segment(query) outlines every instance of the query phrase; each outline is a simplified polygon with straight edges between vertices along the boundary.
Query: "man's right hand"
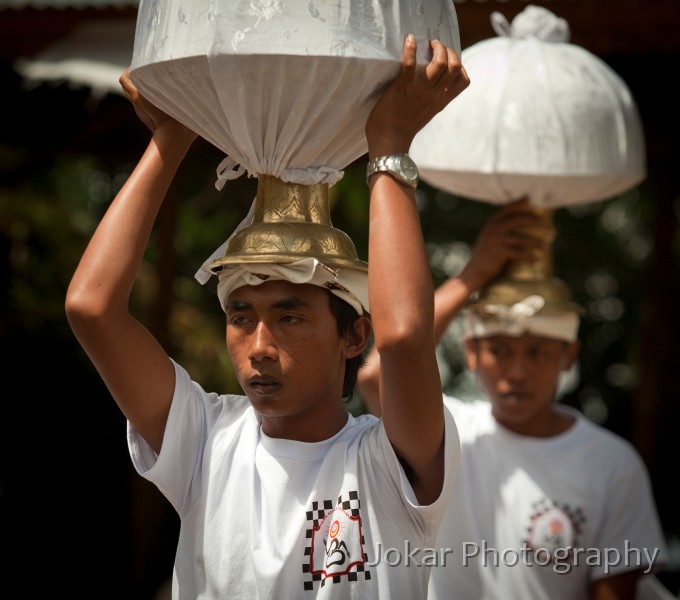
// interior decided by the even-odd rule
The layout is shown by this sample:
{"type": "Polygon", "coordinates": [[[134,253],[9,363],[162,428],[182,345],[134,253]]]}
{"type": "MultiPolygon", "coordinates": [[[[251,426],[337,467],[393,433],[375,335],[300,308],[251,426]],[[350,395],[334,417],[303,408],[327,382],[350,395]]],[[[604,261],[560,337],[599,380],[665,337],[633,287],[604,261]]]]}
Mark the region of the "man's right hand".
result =
{"type": "Polygon", "coordinates": [[[546,251],[550,243],[537,237],[532,236],[528,230],[532,228],[551,228],[552,224],[549,219],[537,212],[531,210],[529,202],[525,197],[505,206],[497,211],[484,225],[474,244],[471,257],[460,276],[473,291],[477,291],[499,275],[510,261],[520,261],[533,262],[537,260],[541,253],[546,251]]]}
{"type": "Polygon", "coordinates": [[[154,133],[162,127],[171,127],[175,129],[173,136],[178,143],[184,141],[189,144],[198,137],[196,133],[173,118],[142,96],[132,81],[130,75],[129,67],[119,78],[119,82],[125,95],[132,104],[136,113],[142,122],[154,133]]]}

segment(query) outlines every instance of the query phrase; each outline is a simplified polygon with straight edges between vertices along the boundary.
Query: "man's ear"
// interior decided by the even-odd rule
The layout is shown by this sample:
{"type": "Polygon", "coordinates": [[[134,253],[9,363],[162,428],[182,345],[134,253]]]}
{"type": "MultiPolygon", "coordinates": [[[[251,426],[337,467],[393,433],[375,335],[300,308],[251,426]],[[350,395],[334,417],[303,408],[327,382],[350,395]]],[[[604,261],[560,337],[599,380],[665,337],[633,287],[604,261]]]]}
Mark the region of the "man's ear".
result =
{"type": "Polygon", "coordinates": [[[364,351],[369,341],[371,332],[371,320],[365,315],[357,318],[354,322],[351,330],[345,338],[345,344],[343,352],[346,359],[349,359],[359,355],[364,351]]]}
{"type": "Polygon", "coordinates": [[[465,336],[464,341],[464,350],[466,362],[468,370],[473,372],[477,370],[478,362],[478,356],[477,352],[478,346],[476,340],[469,336],[465,336]]]}

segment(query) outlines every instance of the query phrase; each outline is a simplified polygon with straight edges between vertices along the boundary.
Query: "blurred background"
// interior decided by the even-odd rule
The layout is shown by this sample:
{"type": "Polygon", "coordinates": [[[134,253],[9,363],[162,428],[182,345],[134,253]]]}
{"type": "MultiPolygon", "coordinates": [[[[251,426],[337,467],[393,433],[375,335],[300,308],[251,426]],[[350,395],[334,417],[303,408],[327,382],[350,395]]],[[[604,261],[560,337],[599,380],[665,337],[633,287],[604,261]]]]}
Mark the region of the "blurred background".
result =
{"type": "MultiPolygon", "coordinates": [[[[61,0],[0,0],[0,74],[3,114],[0,138],[0,346],[6,386],[0,397],[0,597],[19,587],[24,597],[62,591],[72,598],[155,599],[171,571],[178,528],[177,516],[157,490],[133,472],[127,451],[124,419],[69,330],[62,306],[67,285],[91,233],[144,149],[150,136],[118,89],[117,79],[131,58],[137,2],[61,0]]],[[[616,198],[554,211],[558,235],[553,247],[556,275],[566,282],[585,311],[581,331],[583,346],[580,363],[564,386],[561,401],[579,408],[592,419],[634,443],[647,465],[673,562],[658,578],[675,595],[680,589],[680,522],[676,486],[680,423],[680,288],[680,143],[680,120],[674,95],[680,84],[680,4],[675,0],[550,0],[537,3],[569,21],[572,41],[600,57],[627,82],[639,109],[646,137],[648,177],[636,188],[616,198]]],[[[229,365],[224,342],[224,318],[212,287],[197,284],[192,274],[244,217],[256,193],[256,180],[243,177],[217,191],[214,184],[221,151],[199,139],[187,157],[164,206],[135,290],[134,309],[175,358],[209,389],[240,393],[229,365]]],[[[440,192],[423,183],[417,192],[436,285],[462,269],[479,229],[497,207],[440,192]]],[[[331,188],[333,224],[352,236],[362,259],[367,255],[367,196],[364,158],[349,166],[342,180],[331,188]]],[[[466,0],[456,3],[463,48],[494,35],[488,18],[495,9],[511,19],[528,4],[520,0],[466,0]]],[[[477,392],[462,364],[457,323],[453,324],[439,349],[443,383],[447,392],[470,397],[477,392]]],[[[363,412],[361,397],[350,406],[354,413],[363,412]]]]}

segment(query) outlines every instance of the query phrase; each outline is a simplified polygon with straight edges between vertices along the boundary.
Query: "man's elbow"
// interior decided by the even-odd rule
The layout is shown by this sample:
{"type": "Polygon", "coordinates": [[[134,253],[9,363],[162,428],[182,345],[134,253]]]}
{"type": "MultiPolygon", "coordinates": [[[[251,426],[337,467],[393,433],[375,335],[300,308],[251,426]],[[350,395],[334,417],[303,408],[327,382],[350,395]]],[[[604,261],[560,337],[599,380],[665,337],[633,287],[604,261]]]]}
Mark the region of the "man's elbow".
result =
{"type": "Polygon", "coordinates": [[[412,325],[392,328],[389,334],[378,337],[377,335],[375,343],[378,352],[382,358],[401,356],[414,358],[420,355],[425,349],[434,347],[434,341],[433,328],[431,324],[428,326],[421,324],[417,326],[412,325]]]}
{"type": "Polygon", "coordinates": [[[88,293],[84,290],[71,286],[67,292],[64,305],[66,317],[71,329],[75,332],[96,327],[106,321],[110,312],[106,303],[97,299],[95,295],[88,293]]]}

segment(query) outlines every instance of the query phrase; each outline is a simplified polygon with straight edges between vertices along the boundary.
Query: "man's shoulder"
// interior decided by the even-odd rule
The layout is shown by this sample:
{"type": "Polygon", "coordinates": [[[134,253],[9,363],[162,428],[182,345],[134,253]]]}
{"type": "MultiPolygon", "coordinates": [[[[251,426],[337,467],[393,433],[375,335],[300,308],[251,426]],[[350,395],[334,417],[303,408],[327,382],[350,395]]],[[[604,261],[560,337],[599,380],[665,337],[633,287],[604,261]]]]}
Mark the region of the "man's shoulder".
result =
{"type": "Polygon", "coordinates": [[[632,446],[625,438],[592,419],[575,407],[558,403],[555,408],[561,413],[572,417],[580,431],[581,435],[593,440],[606,444],[632,446]]]}
{"type": "Polygon", "coordinates": [[[496,430],[496,425],[491,412],[491,404],[488,400],[482,399],[463,399],[445,394],[443,398],[445,408],[452,416],[459,434],[460,441],[465,444],[477,443],[481,435],[492,433],[496,430]]]}
{"type": "Polygon", "coordinates": [[[348,423],[344,431],[344,435],[351,437],[359,437],[367,434],[371,431],[378,427],[382,427],[382,419],[374,415],[367,414],[352,415],[350,413],[348,423]]]}
{"type": "Polygon", "coordinates": [[[475,416],[479,418],[485,418],[491,415],[491,403],[487,400],[479,398],[465,399],[450,395],[444,394],[443,396],[444,406],[456,417],[457,415],[470,417],[475,416]]]}
{"type": "Polygon", "coordinates": [[[572,415],[576,420],[576,435],[571,439],[574,443],[578,442],[578,446],[592,457],[601,457],[609,462],[617,462],[624,464],[642,466],[642,460],[640,455],[633,443],[621,435],[601,424],[594,421],[575,408],[566,406],[559,406],[562,412],[572,415]]]}

